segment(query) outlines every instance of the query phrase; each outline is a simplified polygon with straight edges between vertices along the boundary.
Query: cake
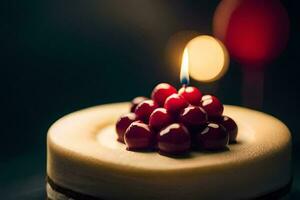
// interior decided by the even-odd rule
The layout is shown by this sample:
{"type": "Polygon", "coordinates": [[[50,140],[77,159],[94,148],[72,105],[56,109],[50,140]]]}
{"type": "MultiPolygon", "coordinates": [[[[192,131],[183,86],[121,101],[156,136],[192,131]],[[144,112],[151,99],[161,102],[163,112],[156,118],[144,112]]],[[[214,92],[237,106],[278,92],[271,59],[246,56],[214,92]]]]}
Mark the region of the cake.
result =
{"type": "Polygon", "coordinates": [[[287,127],[279,120],[264,113],[241,107],[228,105],[224,105],[224,114],[234,119],[238,127],[237,144],[231,144],[227,150],[217,151],[191,151],[187,156],[179,157],[171,157],[162,155],[154,151],[138,152],[126,150],[126,145],[117,141],[115,125],[121,114],[127,113],[130,107],[130,103],[116,103],[93,107],[72,113],[62,118],[52,125],[48,132],[47,139],[47,193],[48,199],[56,200],[73,199],[111,199],[115,200],[126,199],[151,199],[155,200],[172,199],[188,200],[201,199],[277,199],[287,197],[291,184],[291,136],[287,127]]]}

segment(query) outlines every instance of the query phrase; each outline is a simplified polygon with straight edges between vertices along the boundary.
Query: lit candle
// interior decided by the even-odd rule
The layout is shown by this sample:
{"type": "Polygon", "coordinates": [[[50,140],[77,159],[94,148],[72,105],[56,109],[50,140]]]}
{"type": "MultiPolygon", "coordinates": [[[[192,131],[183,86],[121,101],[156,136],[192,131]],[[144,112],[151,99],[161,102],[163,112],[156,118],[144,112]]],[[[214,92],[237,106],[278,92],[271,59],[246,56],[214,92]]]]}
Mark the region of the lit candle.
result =
{"type": "Polygon", "coordinates": [[[189,76],[189,57],[188,50],[189,49],[185,48],[183,53],[182,60],[181,68],[180,73],[180,79],[182,86],[183,87],[179,89],[178,94],[179,94],[189,101],[190,104],[195,105],[199,105],[202,97],[202,92],[201,94],[200,90],[195,87],[191,86],[188,86],[190,81],[189,76]]]}
{"type": "Polygon", "coordinates": [[[188,50],[189,49],[185,48],[183,53],[182,60],[181,68],[180,73],[180,79],[181,83],[184,87],[188,85],[190,81],[189,78],[189,59],[188,50]]]}

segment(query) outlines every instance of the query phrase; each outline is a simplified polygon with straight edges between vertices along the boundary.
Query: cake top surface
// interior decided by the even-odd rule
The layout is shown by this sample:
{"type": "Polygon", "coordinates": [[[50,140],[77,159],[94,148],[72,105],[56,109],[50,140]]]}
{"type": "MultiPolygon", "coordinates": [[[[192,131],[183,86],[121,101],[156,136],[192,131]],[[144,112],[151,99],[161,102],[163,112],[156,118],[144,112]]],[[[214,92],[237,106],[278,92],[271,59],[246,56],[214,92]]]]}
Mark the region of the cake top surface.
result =
{"type": "Polygon", "coordinates": [[[66,158],[74,158],[81,161],[83,165],[88,165],[93,168],[102,167],[113,168],[116,170],[129,171],[135,173],[143,172],[160,171],[168,173],[168,171],[177,170],[193,169],[202,171],[209,170],[211,166],[226,168],[234,163],[236,165],[254,160],[261,159],[277,152],[289,145],[290,141],[290,136],[289,131],[284,124],[272,116],[256,111],[245,108],[234,106],[225,106],[224,114],[232,117],[239,126],[238,143],[230,146],[230,150],[219,152],[191,152],[188,156],[184,157],[174,158],[162,156],[154,152],[131,152],[125,150],[125,145],[116,141],[115,122],[120,114],[128,112],[129,103],[120,103],[94,107],[73,113],[64,117],[55,123],[50,129],[48,135],[48,148],[66,158]]]}

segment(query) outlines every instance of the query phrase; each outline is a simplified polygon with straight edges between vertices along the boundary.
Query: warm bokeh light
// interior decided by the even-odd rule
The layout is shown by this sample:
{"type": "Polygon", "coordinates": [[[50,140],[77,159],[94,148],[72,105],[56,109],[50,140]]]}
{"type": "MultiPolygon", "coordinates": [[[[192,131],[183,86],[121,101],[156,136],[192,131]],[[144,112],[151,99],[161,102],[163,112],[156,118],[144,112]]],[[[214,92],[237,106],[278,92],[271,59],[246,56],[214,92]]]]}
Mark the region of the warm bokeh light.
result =
{"type": "Polygon", "coordinates": [[[185,48],[183,53],[182,60],[180,75],[180,80],[183,85],[188,85],[189,83],[189,57],[187,48],[185,48]]]}
{"type": "MultiPolygon", "coordinates": [[[[206,35],[202,35],[195,38],[190,41],[186,46],[185,51],[187,50],[186,54],[188,58],[188,68],[189,73],[192,78],[202,82],[211,82],[219,79],[224,75],[228,68],[229,59],[227,51],[224,45],[218,40],[210,36],[206,35]]],[[[183,58],[184,60],[184,55],[183,58]]]]}

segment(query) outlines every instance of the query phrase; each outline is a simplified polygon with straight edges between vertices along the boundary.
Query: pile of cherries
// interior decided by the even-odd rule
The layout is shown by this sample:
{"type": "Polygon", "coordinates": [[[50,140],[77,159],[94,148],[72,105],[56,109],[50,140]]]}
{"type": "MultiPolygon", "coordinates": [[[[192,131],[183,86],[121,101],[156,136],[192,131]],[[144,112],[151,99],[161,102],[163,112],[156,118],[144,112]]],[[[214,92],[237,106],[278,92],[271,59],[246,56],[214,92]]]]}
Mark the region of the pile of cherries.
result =
{"type": "Polygon", "coordinates": [[[151,95],[151,99],[144,97],[137,97],[132,100],[130,112],[120,117],[116,124],[117,138],[118,141],[126,144],[127,150],[133,151],[156,150],[161,154],[166,155],[176,155],[186,153],[192,149],[199,150],[221,150],[226,148],[229,143],[235,143],[238,130],[236,123],[230,117],[222,115],[224,107],[217,97],[210,95],[204,95],[196,88],[191,86],[183,87],[178,91],[172,86],[166,83],[160,83],[154,89],[151,95]]]}

